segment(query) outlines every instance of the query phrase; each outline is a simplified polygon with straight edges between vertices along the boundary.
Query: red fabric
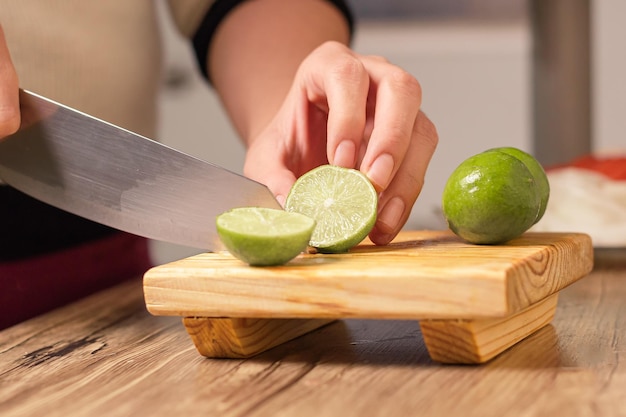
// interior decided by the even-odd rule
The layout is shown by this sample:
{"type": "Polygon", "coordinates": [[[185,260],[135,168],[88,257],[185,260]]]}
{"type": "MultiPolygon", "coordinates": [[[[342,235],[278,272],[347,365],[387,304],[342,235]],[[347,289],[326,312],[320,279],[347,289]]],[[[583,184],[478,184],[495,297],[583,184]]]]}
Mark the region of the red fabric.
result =
{"type": "Polygon", "coordinates": [[[573,167],[591,170],[595,172],[600,173],[614,180],[626,180],[626,157],[598,157],[590,155],[578,158],[566,164],[552,167],[548,170],[550,170],[568,167],[573,167]]]}
{"type": "Polygon", "coordinates": [[[152,266],[149,255],[147,239],[120,232],[102,239],[53,253],[17,261],[0,263],[0,330],[126,280],[134,278],[141,278],[144,272],[152,266]]]}

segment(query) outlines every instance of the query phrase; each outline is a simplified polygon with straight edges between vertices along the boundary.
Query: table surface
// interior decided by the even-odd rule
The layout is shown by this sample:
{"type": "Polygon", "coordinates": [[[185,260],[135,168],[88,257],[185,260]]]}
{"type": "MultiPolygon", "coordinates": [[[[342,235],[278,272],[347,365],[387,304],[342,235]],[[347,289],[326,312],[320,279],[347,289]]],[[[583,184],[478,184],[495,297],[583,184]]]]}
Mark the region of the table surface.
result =
{"type": "Polygon", "coordinates": [[[173,416],[389,416],[423,415],[504,416],[626,416],[626,263],[624,250],[597,255],[593,273],[561,291],[555,320],[549,325],[486,364],[467,366],[443,365],[430,361],[416,321],[374,320],[340,320],[251,359],[209,359],[199,356],[178,317],[154,317],[146,312],[140,281],[125,284],[0,332],[0,416],[173,416]]]}

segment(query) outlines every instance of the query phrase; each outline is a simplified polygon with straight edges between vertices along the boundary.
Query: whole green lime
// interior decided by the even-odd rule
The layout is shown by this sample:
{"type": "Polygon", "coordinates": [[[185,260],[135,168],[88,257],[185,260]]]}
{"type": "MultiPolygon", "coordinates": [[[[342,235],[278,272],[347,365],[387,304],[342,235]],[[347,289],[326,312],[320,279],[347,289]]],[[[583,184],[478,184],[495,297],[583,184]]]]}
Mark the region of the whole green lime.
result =
{"type": "Polygon", "coordinates": [[[524,162],[509,152],[503,152],[497,149],[491,149],[466,159],[453,171],[444,188],[442,199],[442,208],[450,229],[467,242],[478,244],[496,244],[505,242],[519,236],[531,227],[538,219],[542,206],[542,190],[531,171],[524,162]]]}
{"type": "Polygon", "coordinates": [[[550,191],[549,181],[542,165],[530,154],[517,148],[511,147],[498,147],[490,150],[503,152],[515,157],[525,164],[531,173],[538,187],[541,198],[541,206],[535,223],[539,221],[543,216],[547,207],[550,191]]]}

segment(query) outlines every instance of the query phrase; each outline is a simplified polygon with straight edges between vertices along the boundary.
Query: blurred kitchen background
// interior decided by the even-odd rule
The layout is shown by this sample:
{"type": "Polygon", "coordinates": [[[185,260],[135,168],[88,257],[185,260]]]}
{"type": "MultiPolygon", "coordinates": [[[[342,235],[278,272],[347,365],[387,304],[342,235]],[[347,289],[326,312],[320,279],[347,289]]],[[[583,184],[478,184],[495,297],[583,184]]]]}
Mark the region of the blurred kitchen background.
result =
{"type": "MultiPolygon", "coordinates": [[[[423,109],[438,127],[440,142],[427,174],[426,184],[407,224],[408,229],[445,228],[438,211],[441,192],[448,176],[460,162],[471,155],[496,146],[515,146],[533,153],[532,34],[528,0],[350,0],[358,20],[353,46],[360,53],[381,55],[412,73],[421,83],[423,90],[423,109]]],[[[166,13],[162,13],[166,50],[167,74],[161,98],[160,141],[241,174],[244,150],[214,94],[199,75],[188,43],[177,34],[166,13]]],[[[591,42],[591,121],[592,151],[597,153],[626,152],[626,82],[622,79],[626,73],[626,24],[626,0],[590,0],[591,42]]],[[[153,250],[155,262],[161,263],[191,255],[199,251],[154,241],[153,250]]]]}

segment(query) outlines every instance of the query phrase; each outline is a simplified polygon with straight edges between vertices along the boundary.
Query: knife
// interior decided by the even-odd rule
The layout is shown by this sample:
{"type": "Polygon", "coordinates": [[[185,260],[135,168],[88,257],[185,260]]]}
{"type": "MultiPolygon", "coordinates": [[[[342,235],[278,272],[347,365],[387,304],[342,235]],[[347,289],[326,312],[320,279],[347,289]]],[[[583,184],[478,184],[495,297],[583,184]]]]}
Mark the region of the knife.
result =
{"type": "Polygon", "coordinates": [[[55,207],[99,223],[124,231],[149,238],[210,251],[223,250],[215,226],[215,216],[234,207],[257,206],[281,209],[280,205],[266,186],[225,169],[188,155],[152,140],[26,90],[20,90],[21,126],[18,132],[0,141],[0,179],[20,191],[55,207]]]}

